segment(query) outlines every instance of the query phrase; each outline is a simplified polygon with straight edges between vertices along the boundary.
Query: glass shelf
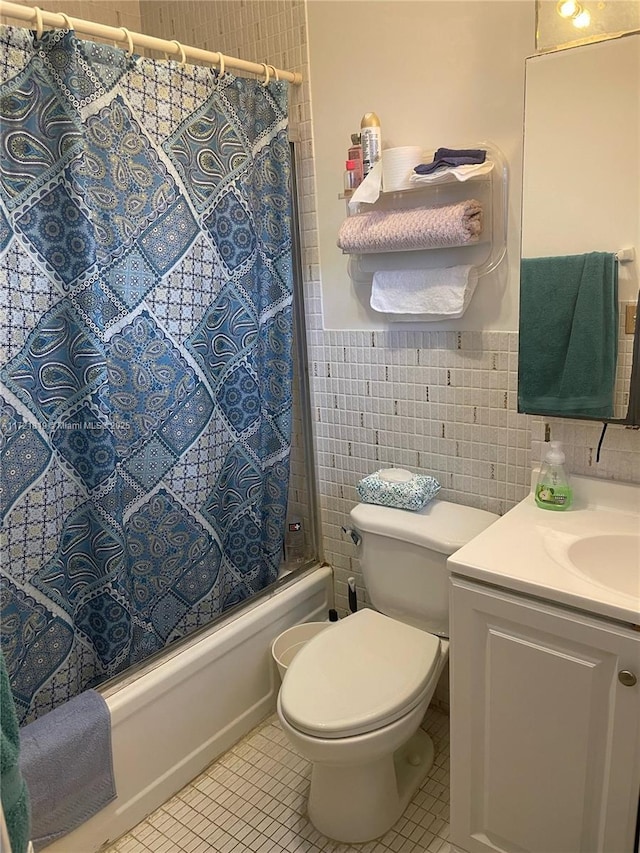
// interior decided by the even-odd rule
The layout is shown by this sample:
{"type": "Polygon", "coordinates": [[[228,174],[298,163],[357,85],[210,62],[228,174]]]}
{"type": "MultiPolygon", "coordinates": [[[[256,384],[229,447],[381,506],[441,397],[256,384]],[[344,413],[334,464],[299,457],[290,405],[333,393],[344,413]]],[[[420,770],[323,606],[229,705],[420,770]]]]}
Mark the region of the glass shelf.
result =
{"type": "MultiPolygon", "coordinates": [[[[479,277],[486,275],[496,269],[506,254],[507,226],[508,169],[505,157],[495,144],[482,142],[464,147],[485,149],[492,167],[490,171],[460,179],[450,172],[434,176],[434,180],[404,189],[381,193],[374,203],[359,203],[355,211],[348,210],[348,215],[357,215],[366,211],[409,209],[426,206],[433,207],[456,203],[474,198],[483,205],[483,230],[480,241],[445,247],[350,254],[349,273],[354,282],[370,282],[374,272],[387,269],[427,269],[469,264],[475,266],[479,277]]],[[[343,192],[338,197],[348,203],[354,194],[343,192]]]]}

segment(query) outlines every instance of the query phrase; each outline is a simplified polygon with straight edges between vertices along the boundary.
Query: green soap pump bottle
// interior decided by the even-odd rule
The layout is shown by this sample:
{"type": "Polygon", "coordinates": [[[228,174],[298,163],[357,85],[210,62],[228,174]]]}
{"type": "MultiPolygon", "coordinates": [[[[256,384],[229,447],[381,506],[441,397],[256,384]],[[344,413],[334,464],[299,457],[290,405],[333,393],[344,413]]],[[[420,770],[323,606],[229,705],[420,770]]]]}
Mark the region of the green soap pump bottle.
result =
{"type": "Polygon", "coordinates": [[[572,491],[567,474],[564,469],[565,456],[559,441],[551,441],[549,449],[546,453],[535,491],[535,501],[538,507],[555,511],[562,511],[568,509],[572,502],[572,491]]]}

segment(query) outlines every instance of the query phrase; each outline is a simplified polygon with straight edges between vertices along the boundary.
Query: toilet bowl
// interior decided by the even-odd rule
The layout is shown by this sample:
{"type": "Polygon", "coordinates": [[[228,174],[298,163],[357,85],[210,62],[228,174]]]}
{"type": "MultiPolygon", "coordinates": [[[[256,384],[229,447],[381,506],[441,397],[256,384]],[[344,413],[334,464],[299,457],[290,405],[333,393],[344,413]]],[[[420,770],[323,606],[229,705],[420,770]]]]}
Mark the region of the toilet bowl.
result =
{"type": "Polygon", "coordinates": [[[308,643],[291,664],[278,697],[277,709],[281,724],[292,745],[314,765],[308,805],[309,818],[318,831],[331,838],[345,842],[362,842],[381,836],[398,819],[433,763],[433,745],[428,735],[419,728],[448,655],[448,642],[371,610],[359,611],[308,643]]]}
{"type": "Polygon", "coordinates": [[[365,584],[375,609],[360,610],[310,640],[295,657],[285,675],[276,704],[282,729],[295,749],[313,764],[307,814],[317,830],[329,838],[346,843],[362,843],[384,835],[401,815],[432,766],[434,751],[430,736],[419,728],[449,655],[447,557],[498,518],[492,513],[434,500],[421,511],[413,512],[360,503],[350,514],[361,539],[360,558],[365,584]]]}

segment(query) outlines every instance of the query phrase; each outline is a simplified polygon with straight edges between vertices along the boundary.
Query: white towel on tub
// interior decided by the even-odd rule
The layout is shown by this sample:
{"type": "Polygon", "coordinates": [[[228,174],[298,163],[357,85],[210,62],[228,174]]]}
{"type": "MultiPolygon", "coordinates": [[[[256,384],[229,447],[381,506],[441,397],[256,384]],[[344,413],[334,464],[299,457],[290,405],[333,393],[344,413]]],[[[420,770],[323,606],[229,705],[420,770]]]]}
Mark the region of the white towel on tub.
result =
{"type": "Polygon", "coordinates": [[[398,321],[433,321],[459,318],[463,315],[471,299],[477,283],[477,269],[469,265],[436,269],[416,270],[378,271],[374,272],[370,304],[375,311],[399,316],[392,318],[398,321]]]}

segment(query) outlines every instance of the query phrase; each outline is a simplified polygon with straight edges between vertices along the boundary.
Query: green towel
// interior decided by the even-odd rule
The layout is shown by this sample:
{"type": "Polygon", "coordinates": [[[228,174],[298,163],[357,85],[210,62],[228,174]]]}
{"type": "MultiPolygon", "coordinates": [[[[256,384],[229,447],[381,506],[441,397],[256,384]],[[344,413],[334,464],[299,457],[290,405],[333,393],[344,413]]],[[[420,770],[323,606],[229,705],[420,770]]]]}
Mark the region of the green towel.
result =
{"type": "Polygon", "coordinates": [[[25,853],[28,847],[30,827],[30,808],[27,787],[22,777],[19,766],[19,727],[4,658],[0,651],[0,791],[3,811],[13,853],[25,853]]]}
{"type": "Polygon", "coordinates": [[[518,405],[522,413],[588,417],[597,419],[613,417],[614,386],[618,340],[617,261],[612,253],[593,252],[584,255],[521,259],[518,405]]]}

